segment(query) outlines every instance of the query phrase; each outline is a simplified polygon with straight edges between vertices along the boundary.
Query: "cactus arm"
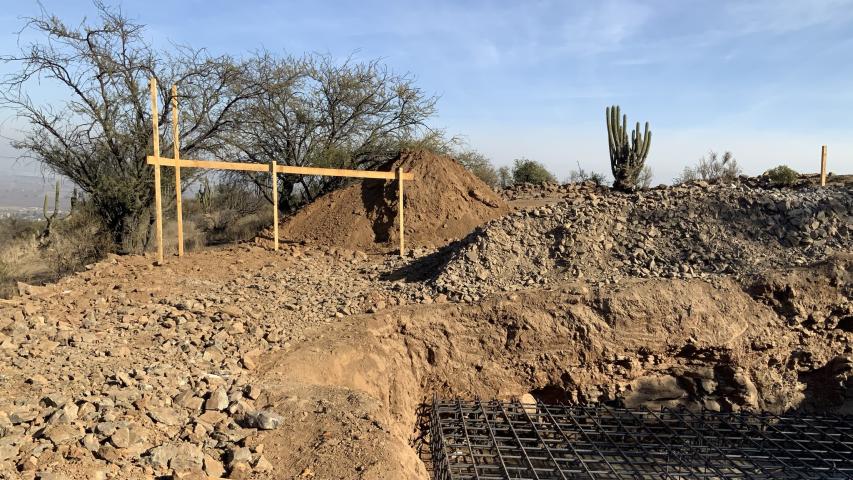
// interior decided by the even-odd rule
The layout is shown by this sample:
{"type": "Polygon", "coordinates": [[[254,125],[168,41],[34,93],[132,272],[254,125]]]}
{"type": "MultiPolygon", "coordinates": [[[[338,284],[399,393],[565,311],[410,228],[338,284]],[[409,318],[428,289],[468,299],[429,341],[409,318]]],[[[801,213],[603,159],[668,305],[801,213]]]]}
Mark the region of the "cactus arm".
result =
{"type": "Polygon", "coordinates": [[[611,108],[607,106],[606,111],[606,121],[608,138],[608,142],[609,150],[611,161],[613,160],[615,145],[615,140],[613,130],[612,120],[611,115],[611,108]]]}
{"type": "Polygon", "coordinates": [[[55,187],[54,211],[53,214],[54,218],[57,215],[60,198],[60,183],[61,182],[57,181],[55,187]]]}

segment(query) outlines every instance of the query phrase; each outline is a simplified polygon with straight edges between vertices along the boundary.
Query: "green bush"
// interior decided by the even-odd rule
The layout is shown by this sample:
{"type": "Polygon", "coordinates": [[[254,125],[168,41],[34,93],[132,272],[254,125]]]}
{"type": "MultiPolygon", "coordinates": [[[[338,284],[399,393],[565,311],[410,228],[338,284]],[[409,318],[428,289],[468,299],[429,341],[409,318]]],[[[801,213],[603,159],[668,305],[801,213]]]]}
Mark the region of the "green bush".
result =
{"type": "Polygon", "coordinates": [[[524,183],[541,184],[549,182],[556,183],[557,181],[556,177],[550,172],[539,162],[524,158],[514,160],[514,165],[512,170],[512,174],[514,183],[524,183]]]}
{"type": "Polygon", "coordinates": [[[781,165],[769,170],[765,174],[773,185],[780,186],[791,186],[798,179],[799,175],[796,171],[785,165],[781,165]]]}

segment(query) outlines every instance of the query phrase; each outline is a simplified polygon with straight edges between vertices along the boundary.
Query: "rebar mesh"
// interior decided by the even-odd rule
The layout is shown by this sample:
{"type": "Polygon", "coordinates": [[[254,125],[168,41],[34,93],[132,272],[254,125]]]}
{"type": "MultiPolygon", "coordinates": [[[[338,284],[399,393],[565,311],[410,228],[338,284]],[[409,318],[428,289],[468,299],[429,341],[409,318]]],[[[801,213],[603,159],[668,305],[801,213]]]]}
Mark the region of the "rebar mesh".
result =
{"type": "Polygon", "coordinates": [[[430,415],[430,442],[434,479],[439,480],[517,480],[590,478],[603,479],[714,478],[799,479],[853,479],[853,417],[793,414],[696,412],[679,409],[644,410],[615,408],[602,405],[582,406],[521,404],[517,402],[445,401],[435,400],[430,415]]]}

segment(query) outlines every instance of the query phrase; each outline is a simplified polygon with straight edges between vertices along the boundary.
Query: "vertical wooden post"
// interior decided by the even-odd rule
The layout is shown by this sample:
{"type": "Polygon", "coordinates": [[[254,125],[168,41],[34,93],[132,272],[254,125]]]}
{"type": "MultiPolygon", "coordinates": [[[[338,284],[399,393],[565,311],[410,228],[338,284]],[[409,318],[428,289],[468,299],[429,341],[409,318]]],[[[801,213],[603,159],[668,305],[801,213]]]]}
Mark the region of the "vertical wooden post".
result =
{"type": "Polygon", "coordinates": [[[156,78],[152,77],[150,81],[151,110],[153,130],[153,150],[154,156],[158,158],[158,163],[154,165],[155,212],[156,228],[157,246],[158,250],[157,255],[157,264],[161,266],[164,262],[163,258],[162,211],[161,184],[161,173],[159,161],[160,156],[159,133],[159,123],[157,103],[157,85],[156,78]]]}
{"type": "Polygon", "coordinates": [[[271,163],[272,189],[273,207],[273,221],[274,243],[274,250],[279,251],[279,233],[278,198],[277,175],[276,170],[277,166],[277,162],[273,160],[271,163]]]}
{"type": "Polygon", "coordinates": [[[184,256],[184,244],[182,214],[182,198],[180,160],[179,127],[178,123],[179,117],[177,95],[177,86],[173,85],[171,90],[172,120],[173,148],[173,157],[175,161],[175,185],[176,201],[177,223],[178,251],[179,256],[184,256]]]}
{"type": "Polygon", "coordinates": [[[404,228],[404,187],[403,172],[402,167],[398,167],[397,171],[398,193],[398,203],[399,237],[399,255],[403,256],[405,251],[404,228]]]}
{"type": "Polygon", "coordinates": [[[823,144],[821,151],[821,174],[820,178],[821,186],[825,186],[826,184],[827,157],[827,146],[823,144]]]}

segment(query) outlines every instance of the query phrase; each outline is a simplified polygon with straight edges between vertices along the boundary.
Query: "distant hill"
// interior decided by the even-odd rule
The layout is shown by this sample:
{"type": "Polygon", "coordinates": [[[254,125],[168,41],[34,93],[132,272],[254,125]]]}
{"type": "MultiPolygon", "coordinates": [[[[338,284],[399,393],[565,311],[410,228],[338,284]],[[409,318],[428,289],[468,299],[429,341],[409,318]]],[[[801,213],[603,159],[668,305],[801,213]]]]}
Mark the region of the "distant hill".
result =
{"type": "MultiPolygon", "coordinates": [[[[53,177],[44,177],[37,175],[17,175],[1,174],[0,179],[0,209],[9,208],[19,208],[42,207],[45,194],[51,194],[51,203],[56,181],[53,177]]],[[[68,209],[68,200],[73,190],[73,186],[69,180],[61,181],[61,200],[60,209],[68,209]]]]}

